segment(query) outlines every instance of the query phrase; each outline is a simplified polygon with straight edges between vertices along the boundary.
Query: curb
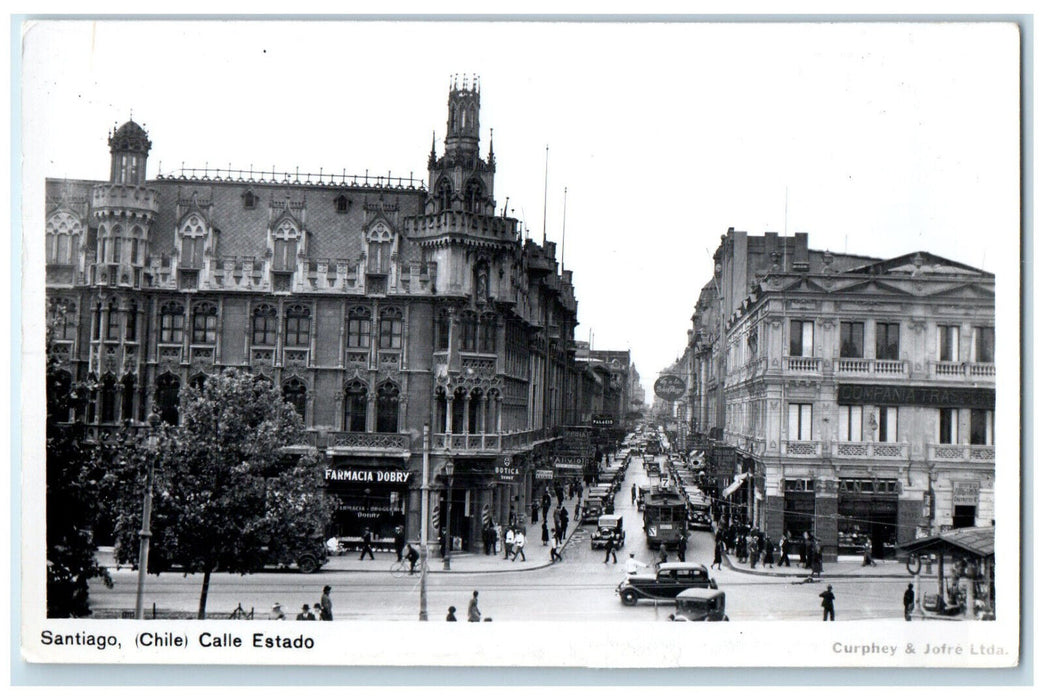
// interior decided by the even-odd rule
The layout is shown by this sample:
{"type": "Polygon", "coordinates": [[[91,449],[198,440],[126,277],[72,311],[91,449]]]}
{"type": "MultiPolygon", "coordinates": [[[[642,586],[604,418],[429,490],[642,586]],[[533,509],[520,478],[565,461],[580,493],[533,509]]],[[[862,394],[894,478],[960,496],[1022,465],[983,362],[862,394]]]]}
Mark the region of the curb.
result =
{"type": "MultiPolygon", "coordinates": [[[[730,570],[738,573],[756,576],[795,579],[805,580],[811,577],[811,573],[781,573],[765,571],[761,571],[739,567],[733,564],[729,555],[723,553],[723,560],[730,570]]],[[[824,573],[816,577],[816,581],[827,579],[878,579],[905,580],[913,577],[908,574],[861,574],[839,573],[824,573]]]]}

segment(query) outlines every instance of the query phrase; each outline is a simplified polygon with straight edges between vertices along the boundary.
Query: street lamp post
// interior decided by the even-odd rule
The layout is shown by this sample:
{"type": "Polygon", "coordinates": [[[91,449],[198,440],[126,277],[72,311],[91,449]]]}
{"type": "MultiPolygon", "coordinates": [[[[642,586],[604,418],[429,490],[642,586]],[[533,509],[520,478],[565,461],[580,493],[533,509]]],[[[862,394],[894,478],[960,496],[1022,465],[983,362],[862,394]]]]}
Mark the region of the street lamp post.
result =
{"type": "Polygon", "coordinates": [[[443,570],[447,571],[451,569],[451,557],[452,547],[451,524],[452,497],[453,463],[451,459],[447,459],[445,468],[446,482],[446,494],[445,535],[444,539],[445,553],[443,560],[443,570]]]}
{"type": "Polygon", "coordinates": [[[135,609],[135,619],[143,620],[144,608],[144,586],[147,573],[151,533],[151,520],[152,498],[155,464],[157,457],[156,450],[158,442],[158,429],[161,419],[154,411],[148,418],[149,428],[146,484],[143,499],[142,526],[139,532],[140,544],[138,562],[138,576],[135,609]]]}
{"type": "Polygon", "coordinates": [[[428,547],[429,492],[430,466],[430,425],[426,422],[423,426],[423,442],[422,463],[420,524],[421,568],[419,621],[428,621],[427,596],[428,547]]]}

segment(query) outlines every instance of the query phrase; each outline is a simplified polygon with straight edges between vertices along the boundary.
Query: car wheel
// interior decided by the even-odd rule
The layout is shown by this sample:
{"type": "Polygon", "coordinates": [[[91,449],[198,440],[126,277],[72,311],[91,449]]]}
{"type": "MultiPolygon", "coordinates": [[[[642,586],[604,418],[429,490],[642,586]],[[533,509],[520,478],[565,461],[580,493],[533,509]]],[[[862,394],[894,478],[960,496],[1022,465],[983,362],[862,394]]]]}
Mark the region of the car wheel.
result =
{"type": "Polygon", "coordinates": [[[300,557],[297,563],[300,571],[305,574],[310,574],[316,572],[319,568],[318,561],[315,556],[308,554],[300,557]]]}
{"type": "Polygon", "coordinates": [[[621,593],[621,599],[624,605],[631,606],[635,606],[638,600],[638,596],[636,592],[632,589],[627,589],[621,593]]]}

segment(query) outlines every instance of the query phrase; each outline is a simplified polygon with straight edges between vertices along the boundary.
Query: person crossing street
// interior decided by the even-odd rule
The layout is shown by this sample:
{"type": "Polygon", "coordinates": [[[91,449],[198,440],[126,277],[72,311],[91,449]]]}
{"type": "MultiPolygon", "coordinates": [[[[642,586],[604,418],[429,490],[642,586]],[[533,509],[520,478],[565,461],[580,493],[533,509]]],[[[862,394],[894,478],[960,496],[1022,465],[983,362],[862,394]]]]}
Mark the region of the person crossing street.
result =
{"type": "Polygon", "coordinates": [[[616,534],[611,532],[608,538],[607,538],[605,547],[606,549],[606,553],[604,563],[608,564],[611,555],[614,564],[618,563],[616,553],[616,534]]]}

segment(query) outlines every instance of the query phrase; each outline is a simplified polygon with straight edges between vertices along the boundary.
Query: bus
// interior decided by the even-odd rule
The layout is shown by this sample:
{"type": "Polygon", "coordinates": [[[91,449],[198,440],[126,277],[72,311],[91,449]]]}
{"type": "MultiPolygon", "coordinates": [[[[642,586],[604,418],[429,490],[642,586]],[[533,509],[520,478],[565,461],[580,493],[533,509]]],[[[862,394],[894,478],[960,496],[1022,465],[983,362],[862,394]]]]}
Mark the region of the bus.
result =
{"type": "Polygon", "coordinates": [[[662,543],[669,549],[676,548],[679,540],[687,534],[687,520],[688,514],[687,499],[674,490],[655,488],[646,495],[643,512],[643,524],[648,547],[657,550],[662,543]]]}

